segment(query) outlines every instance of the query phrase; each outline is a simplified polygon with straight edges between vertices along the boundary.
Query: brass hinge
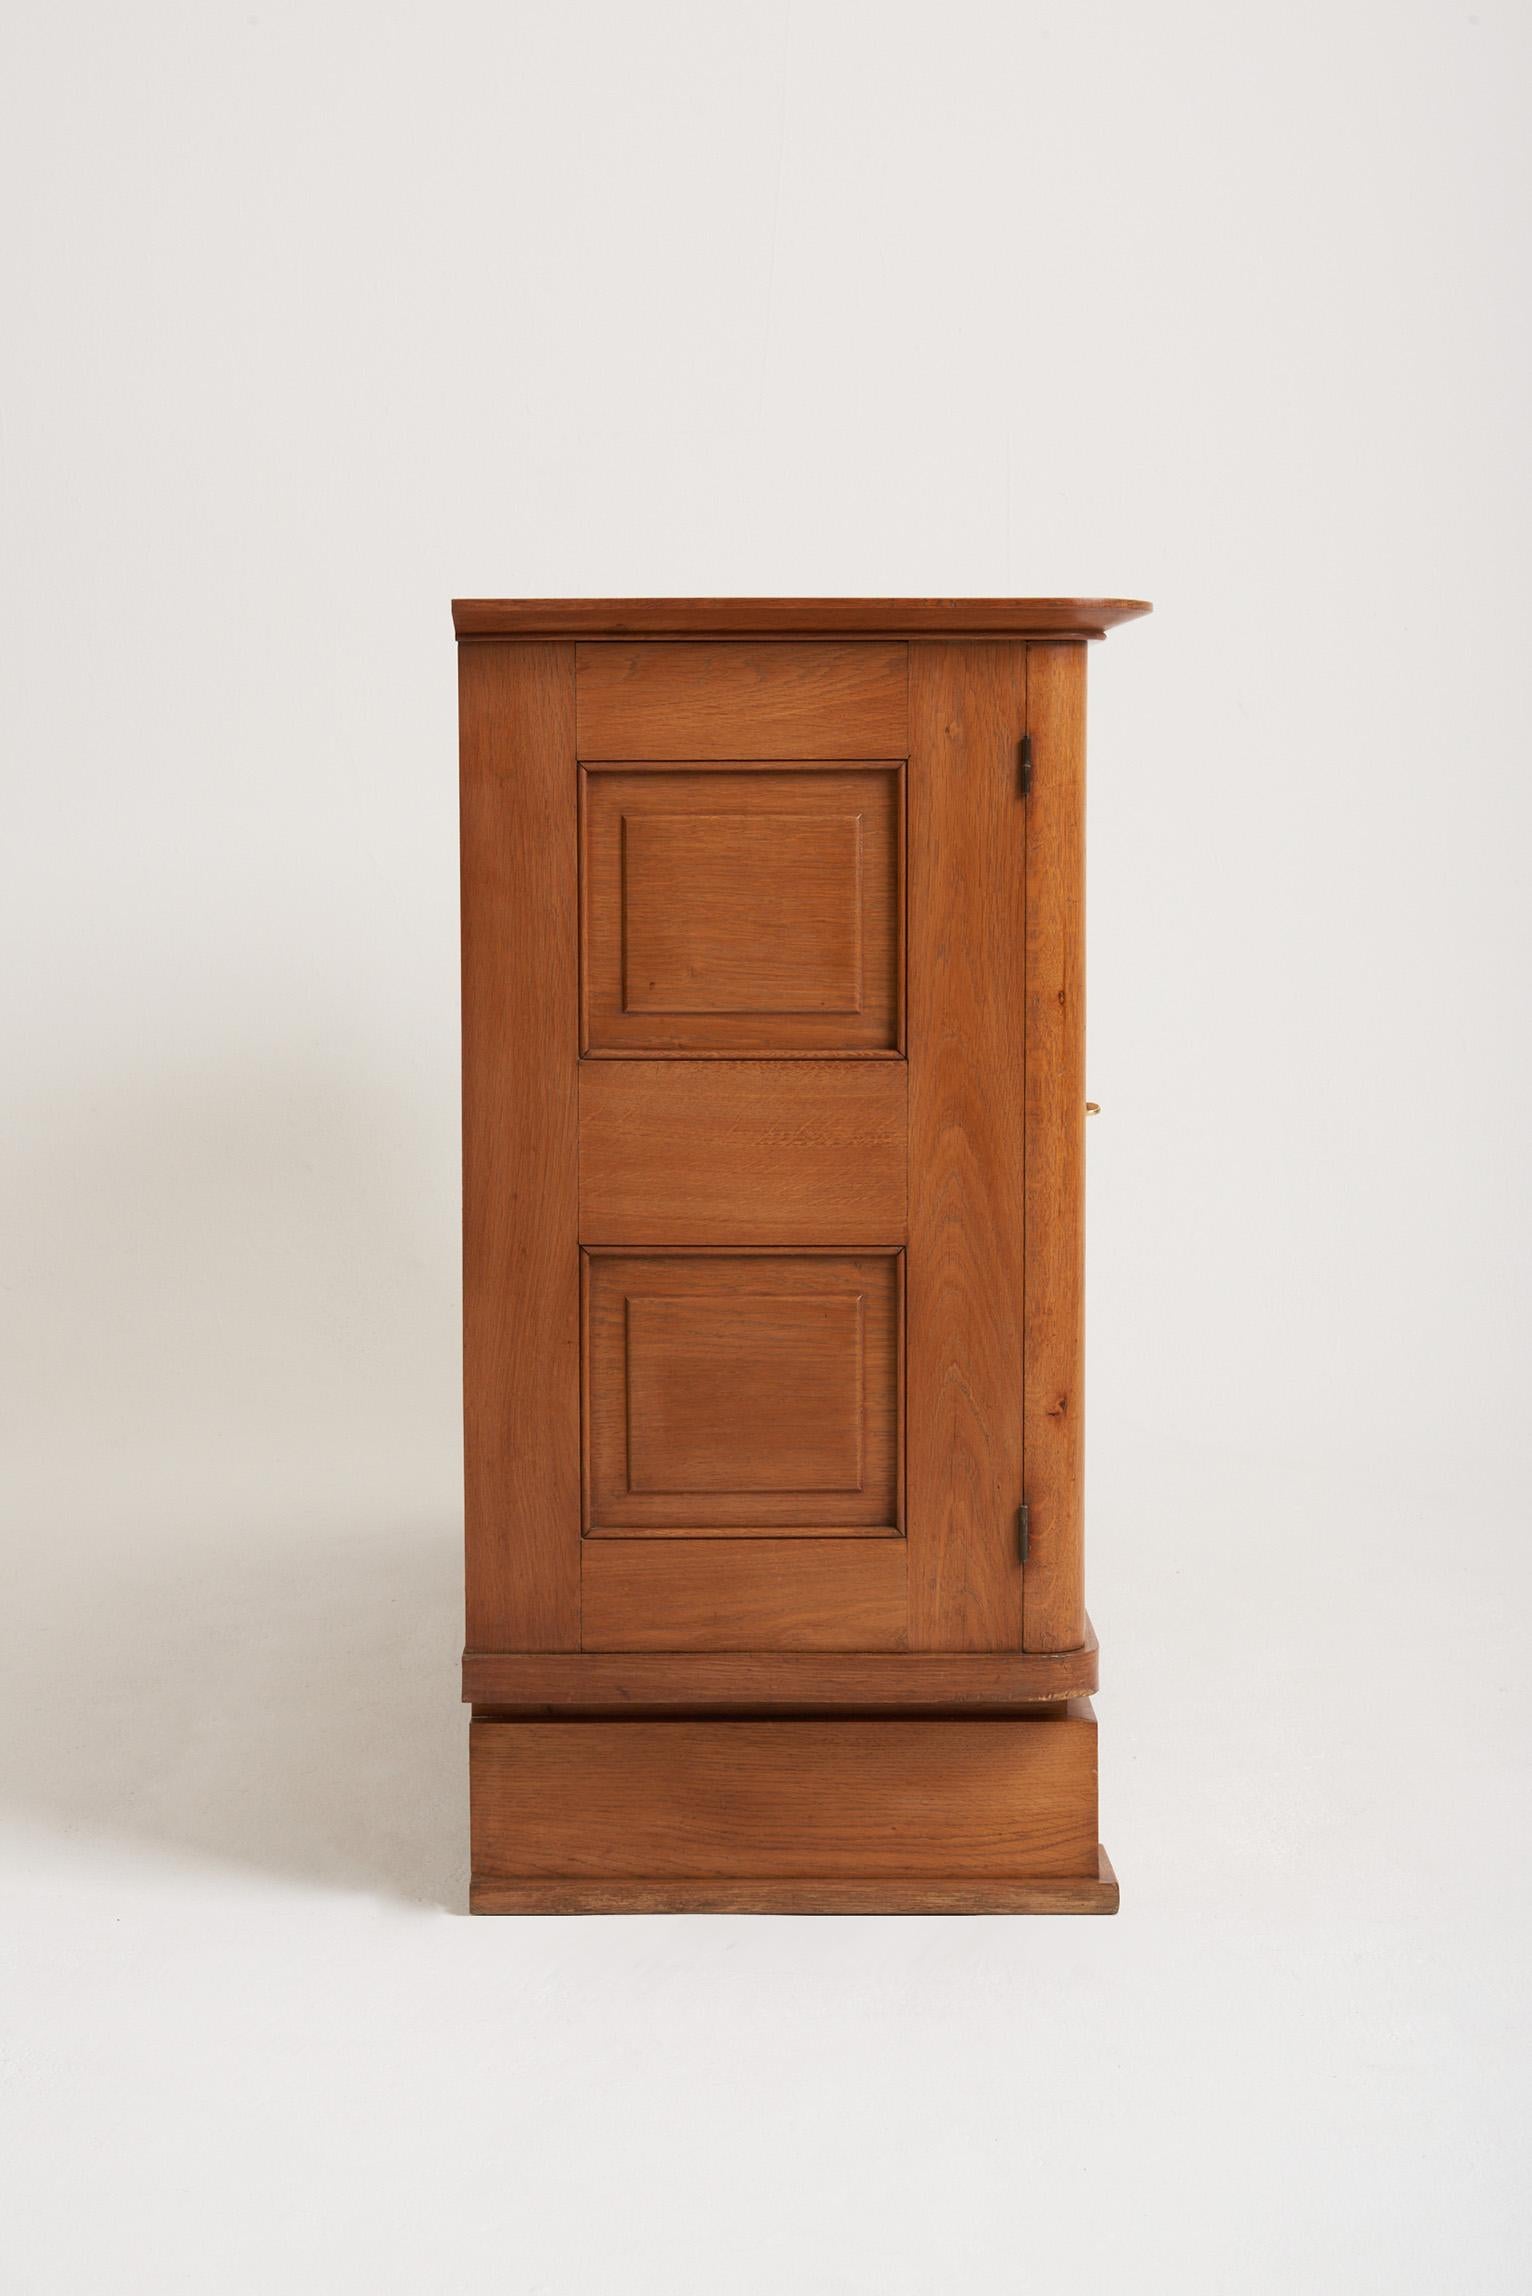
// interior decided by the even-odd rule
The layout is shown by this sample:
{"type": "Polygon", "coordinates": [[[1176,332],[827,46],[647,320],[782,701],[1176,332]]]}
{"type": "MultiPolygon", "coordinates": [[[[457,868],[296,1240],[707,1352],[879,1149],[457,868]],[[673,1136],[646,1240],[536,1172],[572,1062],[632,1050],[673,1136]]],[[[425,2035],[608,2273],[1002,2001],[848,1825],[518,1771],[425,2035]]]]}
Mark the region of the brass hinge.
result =
{"type": "Polygon", "coordinates": [[[1017,1532],[1019,1559],[1024,1565],[1028,1559],[1030,1538],[1029,1505],[1025,1501],[1018,1507],[1017,1518],[1017,1532]]]}
{"type": "Polygon", "coordinates": [[[1025,798],[1030,794],[1033,776],[1033,749],[1031,733],[1025,733],[1020,738],[1018,754],[1019,782],[1020,794],[1025,798]]]}

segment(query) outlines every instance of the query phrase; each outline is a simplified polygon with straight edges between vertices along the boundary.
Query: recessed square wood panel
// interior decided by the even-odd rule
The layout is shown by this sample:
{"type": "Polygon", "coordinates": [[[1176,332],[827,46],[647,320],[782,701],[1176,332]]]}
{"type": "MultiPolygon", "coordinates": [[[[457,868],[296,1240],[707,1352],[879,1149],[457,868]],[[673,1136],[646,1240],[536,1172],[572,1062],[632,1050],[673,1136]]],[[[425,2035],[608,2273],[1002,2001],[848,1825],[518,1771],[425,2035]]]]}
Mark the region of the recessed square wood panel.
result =
{"type": "Polygon", "coordinates": [[[897,1053],[900,1045],[900,822],[903,774],[897,764],[857,767],[812,763],[786,768],[762,765],[730,770],[656,767],[583,773],[585,1050],[593,1054],[897,1053]]]}
{"type": "Polygon", "coordinates": [[[604,1252],[586,1254],[585,1368],[588,1532],[624,1535],[719,1536],[896,1532],[899,1524],[900,1254],[604,1252]]]}
{"type": "Polygon", "coordinates": [[[859,812],[793,817],[757,813],[637,813],[623,818],[623,1011],[691,1017],[710,1013],[859,1012],[863,1001],[861,933],[862,816],[859,812]]]}
{"type": "Polygon", "coordinates": [[[723,1491],[857,1491],[862,1486],[863,1302],[861,1293],[798,1294],[763,1291],[712,1298],[629,1293],[626,1301],[629,1490],[672,1494],[723,1491]]]}

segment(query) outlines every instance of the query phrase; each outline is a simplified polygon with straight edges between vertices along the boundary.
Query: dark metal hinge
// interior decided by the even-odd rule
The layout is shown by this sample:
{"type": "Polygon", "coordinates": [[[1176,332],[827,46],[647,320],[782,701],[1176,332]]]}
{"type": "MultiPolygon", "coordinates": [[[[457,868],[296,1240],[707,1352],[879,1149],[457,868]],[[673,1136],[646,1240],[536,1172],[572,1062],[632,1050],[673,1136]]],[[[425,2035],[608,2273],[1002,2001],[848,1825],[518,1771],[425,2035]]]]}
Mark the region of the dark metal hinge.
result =
{"type": "Polygon", "coordinates": [[[1031,733],[1024,733],[1020,739],[1018,756],[1020,793],[1024,798],[1030,794],[1033,776],[1033,749],[1031,733]]]}
{"type": "Polygon", "coordinates": [[[1025,1501],[1018,1507],[1017,1518],[1017,1532],[1019,1559],[1024,1565],[1028,1559],[1030,1538],[1029,1505],[1025,1501]]]}

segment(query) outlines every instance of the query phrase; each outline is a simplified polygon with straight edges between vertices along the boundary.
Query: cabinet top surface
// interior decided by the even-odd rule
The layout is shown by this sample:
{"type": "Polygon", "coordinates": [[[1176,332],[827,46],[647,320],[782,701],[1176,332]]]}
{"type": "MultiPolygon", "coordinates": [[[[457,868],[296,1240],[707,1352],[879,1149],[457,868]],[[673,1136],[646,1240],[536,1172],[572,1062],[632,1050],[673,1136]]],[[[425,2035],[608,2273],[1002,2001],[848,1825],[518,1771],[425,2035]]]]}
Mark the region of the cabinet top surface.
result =
{"type": "Polygon", "coordinates": [[[1035,598],[979,599],[733,598],[715,599],[652,598],[646,599],[455,599],[451,609],[458,639],[735,639],[795,637],[896,638],[1097,639],[1114,626],[1150,612],[1149,603],[1130,599],[1035,598]]]}

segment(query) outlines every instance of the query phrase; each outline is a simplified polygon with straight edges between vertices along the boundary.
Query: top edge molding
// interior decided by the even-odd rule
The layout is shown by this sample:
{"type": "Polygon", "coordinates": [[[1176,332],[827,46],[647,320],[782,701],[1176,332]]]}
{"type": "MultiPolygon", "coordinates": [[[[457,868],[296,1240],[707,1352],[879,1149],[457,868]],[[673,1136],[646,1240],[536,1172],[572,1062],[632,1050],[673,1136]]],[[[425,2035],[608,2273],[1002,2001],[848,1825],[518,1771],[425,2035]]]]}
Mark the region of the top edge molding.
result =
{"type": "Polygon", "coordinates": [[[1087,640],[1102,639],[1108,630],[1152,611],[1148,602],[1129,599],[1032,598],[1028,599],[655,598],[647,599],[455,599],[451,606],[457,639],[585,639],[596,640],[800,638],[891,639],[901,638],[1087,640]]]}

